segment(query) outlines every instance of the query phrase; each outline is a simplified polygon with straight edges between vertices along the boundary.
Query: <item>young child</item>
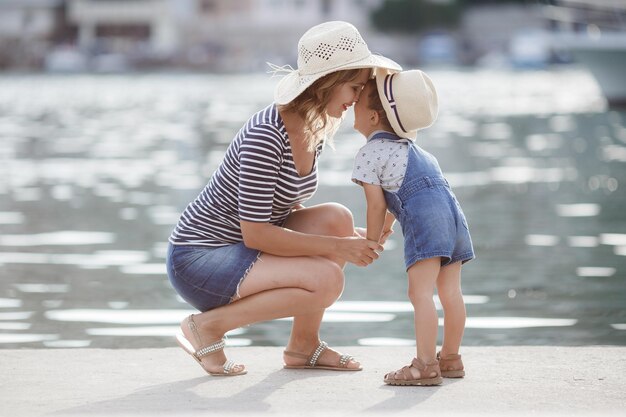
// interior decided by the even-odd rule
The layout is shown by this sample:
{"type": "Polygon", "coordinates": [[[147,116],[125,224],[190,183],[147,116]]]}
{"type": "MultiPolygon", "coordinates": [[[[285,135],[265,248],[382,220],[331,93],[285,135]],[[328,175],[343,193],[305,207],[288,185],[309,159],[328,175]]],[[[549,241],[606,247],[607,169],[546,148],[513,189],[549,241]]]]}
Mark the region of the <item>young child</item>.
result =
{"type": "Polygon", "coordinates": [[[430,78],[423,72],[416,70],[393,73],[377,70],[376,79],[370,79],[366,84],[355,107],[355,128],[367,138],[367,142],[359,151],[356,157],[352,177],[353,181],[363,186],[367,203],[367,239],[383,243],[389,234],[396,218],[400,223],[404,237],[405,262],[409,281],[409,297],[413,305],[417,355],[409,365],[385,375],[384,382],[393,385],[440,385],[443,377],[463,377],[465,373],[459,350],[464,330],[466,315],[460,284],[461,264],[474,258],[472,243],[465,217],[440,168],[436,158],[413,143],[418,130],[430,126],[437,116],[438,106],[437,94],[430,78]],[[441,351],[436,354],[438,316],[432,299],[436,285],[444,313],[444,337],[441,351]]]}

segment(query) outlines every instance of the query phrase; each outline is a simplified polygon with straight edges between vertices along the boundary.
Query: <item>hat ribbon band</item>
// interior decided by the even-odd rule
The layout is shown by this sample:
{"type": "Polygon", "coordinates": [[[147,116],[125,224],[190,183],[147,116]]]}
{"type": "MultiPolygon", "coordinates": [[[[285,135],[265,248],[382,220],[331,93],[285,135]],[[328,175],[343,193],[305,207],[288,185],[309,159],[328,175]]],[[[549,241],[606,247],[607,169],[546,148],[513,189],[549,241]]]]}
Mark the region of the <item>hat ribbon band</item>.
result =
{"type": "Polygon", "coordinates": [[[395,101],[393,97],[392,84],[393,77],[395,74],[385,76],[384,86],[384,90],[385,96],[390,106],[393,111],[399,126],[403,132],[408,133],[408,132],[401,123],[397,108],[395,101]]]}
{"type": "Polygon", "coordinates": [[[269,62],[265,62],[270,68],[271,69],[266,72],[272,74],[272,77],[280,75],[288,75],[292,73],[297,72],[297,70],[292,67],[290,66],[292,65],[287,65],[279,66],[269,62]]]}

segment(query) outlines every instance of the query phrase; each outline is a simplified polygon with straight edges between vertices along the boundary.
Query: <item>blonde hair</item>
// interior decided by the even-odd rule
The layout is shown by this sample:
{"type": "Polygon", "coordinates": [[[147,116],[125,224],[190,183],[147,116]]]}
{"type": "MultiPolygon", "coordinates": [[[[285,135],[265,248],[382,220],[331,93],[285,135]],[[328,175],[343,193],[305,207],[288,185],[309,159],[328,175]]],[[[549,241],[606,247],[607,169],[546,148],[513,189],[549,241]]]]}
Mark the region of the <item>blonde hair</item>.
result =
{"type": "Polygon", "coordinates": [[[336,71],[325,76],[317,80],[299,95],[289,103],[279,106],[279,110],[294,113],[301,117],[304,121],[304,132],[309,151],[313,151],[326,135],[332,144],[332,138],[339,126],[341,119],[333,118],[327,114],[326,107],[330,100],[334,88],[342,84],[355,80],[364,68],[357,69],[336,71]]]}

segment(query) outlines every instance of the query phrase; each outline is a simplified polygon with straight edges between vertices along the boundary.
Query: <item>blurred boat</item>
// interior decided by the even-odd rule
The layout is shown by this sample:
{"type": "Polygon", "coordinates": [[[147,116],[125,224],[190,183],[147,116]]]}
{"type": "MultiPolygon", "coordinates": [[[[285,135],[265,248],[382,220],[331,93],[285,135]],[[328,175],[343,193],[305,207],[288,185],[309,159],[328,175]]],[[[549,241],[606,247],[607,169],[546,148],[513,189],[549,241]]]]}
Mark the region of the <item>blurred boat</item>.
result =
{"type": "Polygon", "coordinates": [[[514,68],[531,69],[538,69],[546,67],[550,59],[550,48],[549,35],[546,31],[537,29],[526,29],[516,33],[510,41],[509,48],[510,61],[514,68]]]}
{"type": "Polygon", "coordinates": [[[132,69],[128,59],[124,55],[111,53],[88,56],[75,48],[62,46],[51,51],[45,56],[44,67],[45,71],[51,73],[81,73],[85,72],[104,73],[121,73],[126,72],[132,69]]]}
{"type": "Polygon", "coordinates": [[[555,29],[552,35],[552,43],[555,50],[561,50],[569,51],[577,62],[586,67],[594,77],[610,105],[626,105],[626,25],[626,2],[622,0],[561,0],[546,8],[546,14],[555,29]]]}
{"type": "Polygon", "coordinates": [[[87,57],[75,48],[67,46],[61,46],[52,50],[45,56],[44,67],[47,72],[58,73],[77,73],[86,71],[88,66],[88,61],[87,57]]]}
{"type": "Polygon", "coordinates": [[[456,42],[450,34],[444,31],[433,31],[424,35],[420,41],[418,48],[418,54],[421,65],[454,65],[458,64],[458,54],[456,42]]]}
{"type": "Polygon", "coordinates": [[[626,105],[626,32],[622,33],[602,33],[597,36],[581,35],[573,36],[561,41],[572,53],[576,61],[588,68],[596,80],[609,104],[614,105],[626,105]]]}

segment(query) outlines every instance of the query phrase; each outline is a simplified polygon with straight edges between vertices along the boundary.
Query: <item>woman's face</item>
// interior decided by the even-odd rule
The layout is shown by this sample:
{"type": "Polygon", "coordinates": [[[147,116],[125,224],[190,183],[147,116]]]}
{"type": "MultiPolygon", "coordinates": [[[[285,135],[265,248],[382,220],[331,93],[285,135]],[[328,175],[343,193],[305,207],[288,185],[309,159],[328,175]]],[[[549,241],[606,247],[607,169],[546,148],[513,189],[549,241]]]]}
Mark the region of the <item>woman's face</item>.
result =
{"type": "Polygon", "coordinates": [[[354,128],[365,136],[369,136],[373,127],[370,121],[370,115],[374,110],[369,109],[369,94],[372,84],[368,83],[364,88],[361,93],[361,95],[354,107],[354,128]]]}
{"type": "Polygon", "coordinates": [[[371,73],[371,69],[364,69],[360,71],[358,78],[353,80],[336,86],[333,90],[329,101],[326,108],[328,115],[335,118],[340,118],[346,110],[354,104],[358,100],[362,90],[371,73]]]}

